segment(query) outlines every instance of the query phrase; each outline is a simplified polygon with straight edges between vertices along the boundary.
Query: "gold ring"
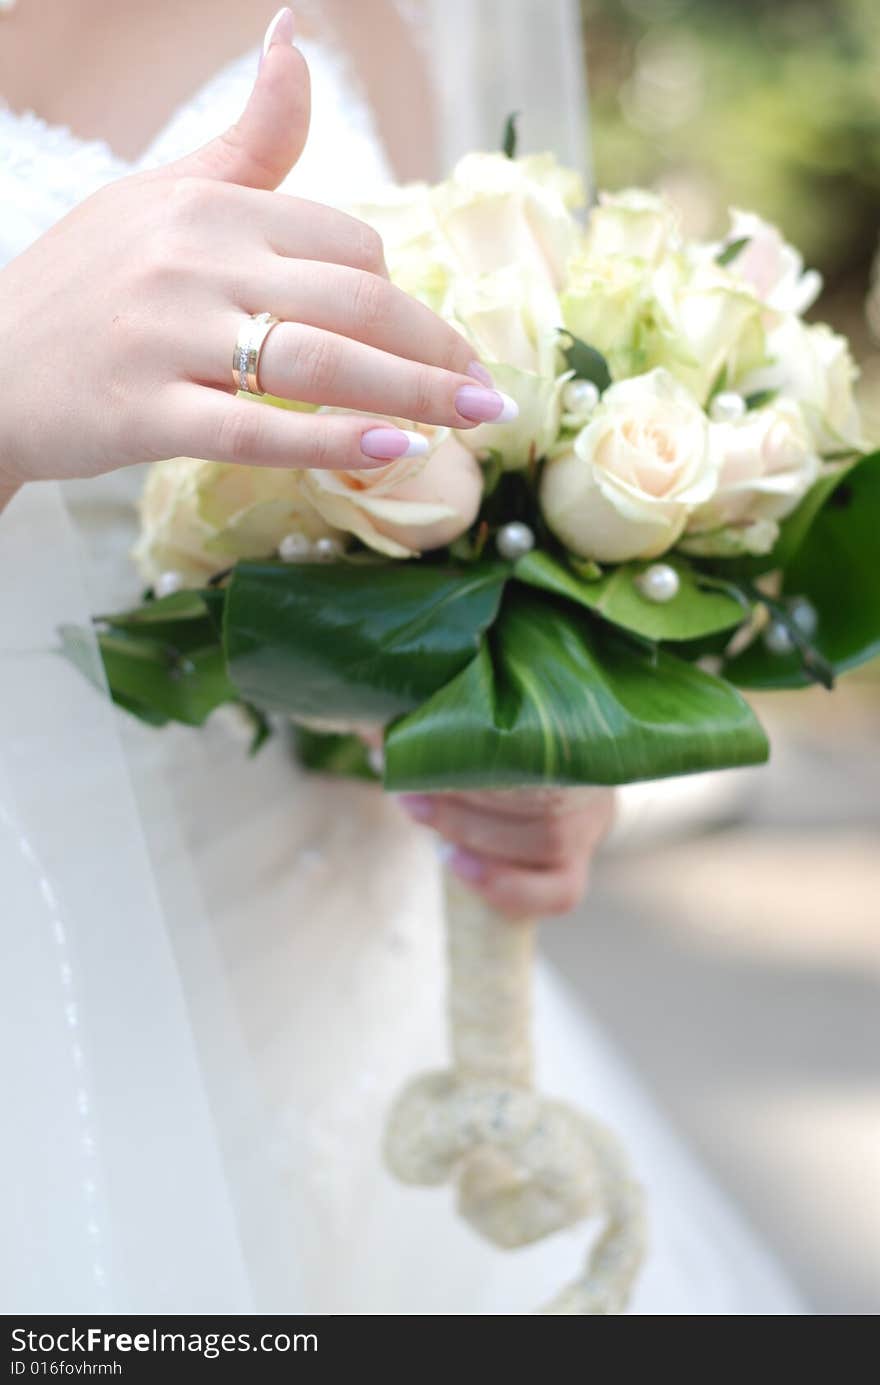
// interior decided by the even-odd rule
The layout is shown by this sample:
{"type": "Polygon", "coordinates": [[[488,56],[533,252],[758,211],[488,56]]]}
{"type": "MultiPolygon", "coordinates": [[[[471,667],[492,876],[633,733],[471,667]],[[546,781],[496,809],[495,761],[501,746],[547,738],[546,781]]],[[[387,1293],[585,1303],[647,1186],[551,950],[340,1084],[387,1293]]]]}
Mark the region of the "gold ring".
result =
{"type": "Polygon", "coordinates": [[[266,312],[248,316],[237,336],[233,357],[232,371],[234,388],[255,395],[263,394],[259,381],[259,368],[261,353],[267,337],[280,320],[266,312]]]}

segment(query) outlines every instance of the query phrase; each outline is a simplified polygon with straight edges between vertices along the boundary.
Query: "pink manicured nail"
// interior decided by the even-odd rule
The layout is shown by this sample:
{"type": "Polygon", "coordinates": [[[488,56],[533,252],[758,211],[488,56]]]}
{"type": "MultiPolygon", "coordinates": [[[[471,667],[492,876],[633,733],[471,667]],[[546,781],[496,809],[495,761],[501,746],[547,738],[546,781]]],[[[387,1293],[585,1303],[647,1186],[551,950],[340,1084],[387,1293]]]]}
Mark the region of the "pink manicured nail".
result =
{"type": "Polygon", "coordinates": [[[406,812],[417,822],[426,823],[434,817],[434,806],[430,797],[422,795],[400,795],[399,802],[406,812]]]}
{"type": "Polygon", "coordinates": [[[478,361],[473,361],[468,367],[465,373],[478,381],[483,386],[487,388],[492,388],[494,383],[490,372],[478,361]]]}
{"type": "Polygon", "coordinates": [[[476,386],[461,386],[455,396],[456,407],[461,416],[473,422],[488,422],[500,424],[512,421],[518,416],[519,410],[515,401],[507,395],[499,391],[476,386]]]}
{"type": "Polygon", "coordinates": [[[419,433],[394,427],[377,427],[366,431],[361,437],[361,452],[370,459],[388,461],[423,455],[428,451],[429,443],[427,438],[419,433]]]}
{"type": "Polygon", "coordinates": [[[461,847],[456,847],[446,860],[446,867],[460,878],[469,883],[476,883],[482,880],[486,873],[486,862],[482,859],[461,847]]]}
{"type": "Polygon", "coordinates": [[[286,44],[293,47],[295,28],[295,22],[292,10],[285,6],[280,9],[270,23],[266,31],[262,47],[261,62],[266,56],[270,48],[277,44],[286,44]]]}

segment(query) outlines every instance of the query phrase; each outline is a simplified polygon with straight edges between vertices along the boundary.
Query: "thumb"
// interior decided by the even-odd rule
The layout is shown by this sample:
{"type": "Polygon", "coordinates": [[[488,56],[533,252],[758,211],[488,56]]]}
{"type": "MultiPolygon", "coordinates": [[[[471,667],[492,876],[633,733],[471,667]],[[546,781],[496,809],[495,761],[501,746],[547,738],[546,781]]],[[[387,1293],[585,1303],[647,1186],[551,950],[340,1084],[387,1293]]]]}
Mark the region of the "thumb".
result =
{"type": "Polygon", "coordinates": [[[278,12],[267,31],[259,71],[247,105],[236,123],[206,145],[162,170],[164,176],[190,176],[215,179],[255,188],[275,190],[299,158],[307,138],[310,118],[310,86],[308,68],[303,56],[293,45],[294,18],[289,8],[278,12]]]}

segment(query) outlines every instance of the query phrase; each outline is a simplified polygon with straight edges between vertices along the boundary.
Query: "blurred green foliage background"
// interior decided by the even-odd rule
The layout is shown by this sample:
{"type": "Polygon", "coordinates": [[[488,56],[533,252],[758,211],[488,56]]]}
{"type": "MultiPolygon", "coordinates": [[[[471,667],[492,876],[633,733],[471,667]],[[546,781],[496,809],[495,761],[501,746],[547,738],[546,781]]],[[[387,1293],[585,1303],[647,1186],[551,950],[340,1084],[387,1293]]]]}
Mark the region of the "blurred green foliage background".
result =
{"type": "Polygon", "coordinates": [[[872,272],[880,229],[880,0],[598,0],[582,0],[593,126],[594,173],[600,189],[642,184],[666,191],[680,207],[688,231],[702,236],[720,231],[729,205],[746,206],[777,222],[825,277],[826,290],[814,314],[849,334],[863,368],[862,398],[874,437],[880,437],[880,287],[871,299],[872,272]]]}

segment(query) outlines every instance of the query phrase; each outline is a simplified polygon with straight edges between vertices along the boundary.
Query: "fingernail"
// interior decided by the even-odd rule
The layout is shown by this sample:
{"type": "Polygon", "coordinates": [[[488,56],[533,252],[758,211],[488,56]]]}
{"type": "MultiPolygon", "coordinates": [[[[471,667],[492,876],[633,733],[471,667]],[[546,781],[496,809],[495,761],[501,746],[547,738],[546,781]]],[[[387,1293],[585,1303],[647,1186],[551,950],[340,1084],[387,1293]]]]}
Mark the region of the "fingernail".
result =
{"type": "Polygon", "coordinates": [[[434,806],[430,797],[422,795],[399,795],[399,801],[404,810],[417,822],[426,823],[430,821],[434,815],[434,806]]]}
{"type": "Polygon", "coordinates": [[[483,386],[487,388],[492,388],[494,383],[490,372],[478,361],[473,361],[468,367],[465,373],[477,380],[483,386]]]}
{"type": "Polygon", "coordinates": [[[486,864],[483,859],[460,847],[456,847],[446,860],[446,867],[461,879],[469,883],[477,883],[484,878],[486,871],[486,864]]]}
{"type": "Polygon", "coordinates": [[[455,396],[456,408],[462,417],[474,422],[506,423],[514,420],[519,414],[518,406],[514,400],[502,392],[477,386],[461,386],[455,396]]]}
{"type": "Polygon", "coordinates": [[[429,443],[426,437],[417,432],[390,427],[380,427],[367,430],[361,437],[361,452],[370,459],[388,461],[423,455],[428,451],[429,443]]]}
{"type": "Polygon", "coordinates": [[[270,48],[277,44],[286,44],[292,46],[294,41],[295,23],[293,12],[289,7],[284,6],[277,13],[271,21],[266,31],[262,47],[261,62],[266,56],[270,48]]]}

